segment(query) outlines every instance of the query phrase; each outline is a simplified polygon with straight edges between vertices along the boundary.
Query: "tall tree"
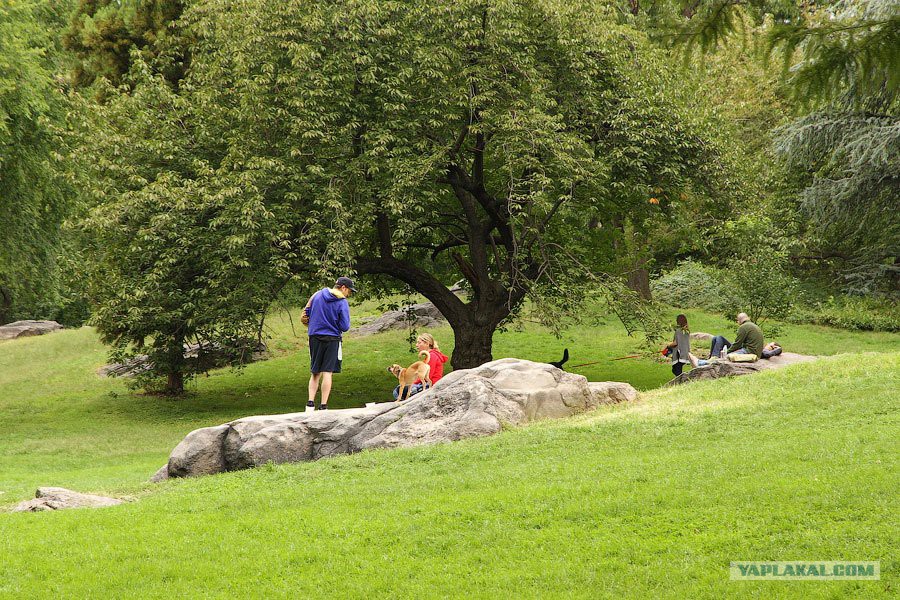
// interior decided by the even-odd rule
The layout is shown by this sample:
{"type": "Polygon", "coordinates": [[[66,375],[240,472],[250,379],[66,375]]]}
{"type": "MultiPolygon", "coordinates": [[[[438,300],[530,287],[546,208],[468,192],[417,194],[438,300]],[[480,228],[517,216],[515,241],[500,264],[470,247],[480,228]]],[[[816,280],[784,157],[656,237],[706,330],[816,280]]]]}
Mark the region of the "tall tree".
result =
{"type": "Polygon", "coordinates": [[[820,257],[834,262],[847,290],[857,293],[886,292],[900,294],[900,105],[900,4],[878,0],[855,0],[830,7],[805,23],[779,26],[772,32],[772,47],[782,50],[791,84],[811,112],[777,130],[776,148],[788,167],[799,173],[803,188],[800,194],[801,206],[810,223],[808,238],[820,257]]]}
{"type": "Polygon", "coordinates": [[[849,292],[900,291],[900,212],[897,208],[900,135],[898,94],[900,73],[900,5],[894,0],[847,0],[787,3],[769,0],[688,0],[679,2],[661,1],[646,3],[647,17],[659,39],[683,42],[689,57],[691,48],[713,49],[761,30],[751,28],[762,24],[770,54],[780,55],[783,65],[783,82],[793,93],[800,117],[774,131],[775,148],[787,171],[785,187],[778,195],[783,203],[792,193],[797,197],[802,224],[800,245],[808,248],[797,259],[823,260],[834,265],[849,292]],[[674,18],[678,6],[691,9],[674,18]]]}
{"type": "Polygon", "coordinates": [[[575,307],[572,290],[588,283],[570,252],[594,233],[586,227],[593,217],[609,225],[617,218],[636,218],[666,209],[668,199],[654,205],[658,188],[675,198],[688,189],[701,193],[717,177],[716,152],[704,130],[702,118],[681,103],[677,78],[666,74],[666,60],[633,28],[615,25],[599,4],[576,7],[553,1],[386,2],[367,0],[301,6],[254,2],[205,4],[197,31],[206,33],[207,54],[197,60],[196,83],[215,90],[214,104],[225,108],[225,121],[243,125],[228,151],[248,161],[262,152],[284,162],[308,199],[310,214],[326,216],[335,234],[327,240],[327,257],[363,274],[385,275],[405,283],[435,303],[453,327],[456,341],[452,364],[459,369],[489,360],[493,332],[527,296],[562,299],[575,307]],[[452,294],[445,283],[462,276],[472,289],[467,302],[452,294]]]}
{"type": "Polygon", "coordinates": [[[59,249],[59,227],[68,210],[66,185],[57,176],[56,154],[61,145],[58,129],[65,116],[64,100],[54,77],[54,43],[51,24],[55,14],[41,3],[0,0],[0,138],[0,323],[16,318],[50,316],[56,299],[58,273],[55,260],[59,249]]]}
{"type": "Polygon", "coordinates": [[[93,129],[98,179],[92,186],[100,201],[93,220],[103,267],[95,273],[101,332],[120,343],[140,344],[152,338],[175,353],[180,344],[163,325],[177,319],[185,332],[202,317],[206,336],[224,322],[258,318],[264,298],[287,273],[352,271],[368,276],[369,291],[405,285],[425,295],[447,318],[455,333],[454,368],[470,367],[491,359],[492,333],[530,297],[540,305],[573,312],[628,247],[614,243],[623,230],[650,219],[665,220],[683,196],[706,197],[719,182],[722,166],[712,118],[699,99],[690,97],[665,58],[633,27],[617,25],[600,5],[577,6],[554,0],[428,1],[344,0],[306,4],[211,0],[193,5],[184,22],[194,38],[191,71],[175,91],[148,72],[135,78],[135,93],[110,104],[121,116],[93,129]],[[229,288],[221,282],[241,282],[256,305],[236,304],[231,312],[221,310],[227,299],[213,300],[229,288]],[[460,299],[447,288],[464,277],[469,295],[460,299]],[[226,228],[216,228],[222,214],[232,215],[226,228]],[[185,235],[207,250],[195,253],[185,235]]]}

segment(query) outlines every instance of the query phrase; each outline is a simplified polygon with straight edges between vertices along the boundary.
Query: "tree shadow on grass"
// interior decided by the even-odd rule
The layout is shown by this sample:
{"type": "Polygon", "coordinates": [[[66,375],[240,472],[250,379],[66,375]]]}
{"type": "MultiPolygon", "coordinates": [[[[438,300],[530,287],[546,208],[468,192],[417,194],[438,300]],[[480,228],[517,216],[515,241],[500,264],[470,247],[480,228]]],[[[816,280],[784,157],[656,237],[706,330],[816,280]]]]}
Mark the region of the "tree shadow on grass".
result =
{"type": "MultiPolygon", "coordinates": [[[[286,366],[277,364],[265,367],[260,364],[254,370],[236,374],[228,369],[214,371],[208,376],[199,377],[188,385],[185,395],[177,397],[147,395],[127,390],[104,395],[98,402],[97,408],[104,412],[110,410],[123,419],[148,422],[170,421],[207,422],[212,425],[251,415],[303,412],[306,403],[309,372],[297,364],[286,366]]],[[[368,402],[392,400],[391,391],[395,383],[387,372],[381,373],[373,366],[364,366],[352,374],[335,374],[329,404],[332,409],[350,408],[363,406],[368,402]]],[[[272,361],[285,361],[280,358],[272,361]]]]}

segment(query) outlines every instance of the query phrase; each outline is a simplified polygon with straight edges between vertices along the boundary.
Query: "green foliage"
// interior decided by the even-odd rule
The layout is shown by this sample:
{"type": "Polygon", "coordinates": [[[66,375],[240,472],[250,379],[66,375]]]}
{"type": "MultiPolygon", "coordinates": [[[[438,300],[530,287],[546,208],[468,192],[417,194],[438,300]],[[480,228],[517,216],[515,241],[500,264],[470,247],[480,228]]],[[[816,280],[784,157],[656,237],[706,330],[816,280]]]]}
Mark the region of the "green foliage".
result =
{"type": "Polygon", "coordinates": [[[268,305],[290,276],[288,262],[295,246],[288,216],[293,214],[292,206],[271,202],[266,191],[274,182],[265,176],[267,165],[262,159],[235,169],[213,153],[200,153],[204,143],[194,107],[172,91],[162,77],[155,74],[136,56],[133,93],[107,92],[107,102],[102,106],[86,103],[81,114],[86,115],[73,157],[92,208],[80,226],[89,296],[95,306],[93,320],[105,342],[112,344],[117,361],[138,354],[148,354],[154,366],[153,375],[166,376],[165,391],[179,394],[183,388],[183,377],[205,368],[201,360],[189,365],[182,358],[184,343],[218,344],[239,352],[256,339],[268,305]]]}
{"type": "MultiPolygon", "coordinates": [[[[656,300],[680,309],[689,308],[702,308],[720,312],[732,319],[738,312],[746,312],[754,322],[761,323],[775,319],[784,319],[791,315],[799,299],[797,280],[786,271],[782,262],[784,255],[762,253],[756,254],[748,253],[729,259],[726,269],[719,269],[690,261],[681,262],[678,267],[667,272],[653,282],[653,289],[656,300]]],[[[771,335],[777,325],[770,322],[766,331],[771,335]]]]}
{"type": "Polygon", "coordinates": [[[59,153],[63,145],[59,132],[65,113],[65,103],[54,79],[53,11],[35,2],[14,2],[2,0],[0,4],[0,139],[0,324],[18,318],[53,317],[59,301],[59,273],[56,260],[60,245],[60,226],[69,211],[69,187],[57,176],[59,153]]]}
{"type": "MultiPolygon", "coordinates": [[[[723,313],[731,317],[754,302],[752,296],[759,294],[766,295],[767,302],[778,305],[768,312],[773,316],[794,323],[805,323],[829,326],[848,330],[900,332],[900,304],[891,300],[866,297],[831,296],[824,300],[810,301],[797,285],[797,281],[782,268],[758,265],[756,260],[750,263],[735,260],[730,264],[733,270],[727,271],[687,259],[651,282],[654,299],[678,309],[699,308],[723,313]],[[748,286],[755,291],[751,294],[735,291],[748,286]],[[779,286],[785,286],[789,293],[782,294],[779,286]],[[737,271],[742,274],[739,278],[732,274],[737,271]],[[767,282],[760,286],[757,279],[767,282]]],[[[772,323],[766,331],[771,331],[772,323]]]]}
{"type": "Polygon", "coordinates": [[[768,55],[781,55],[784,81],[796,100],[811,113],[775,130],[775,148],[786,170],[791,171],[785,190],[800,196],[799,215],[808,222],[796,230],[806,257],[833,266],[847,291],[859,294],[894,291],[900,287],[900,212],[895,209],[900,184],[898,180],[900,147],[897,107],[900,84],[900,7],[892,0],[853,0],[794,6],[757,0],[747,3],[750,11],[729,0],[697,3],[697,16],[682,24],[679,39],[686,40],[688,51],[695,43],[707,50],[732,41],[738,29],[753,33],[746,23],[762,24],[768,55]]]}
{"type": "MultiPolygon", "coordinates": [[[[641,229],[629,250],[632,254],[652,255],[650,270],[672,268],[680,260],[690,256],[712,264],[718,261],[725,223],[745,213],[775,213],[790,225],[796,212],[793,202],[784,203],[778,195],[784,187],[784,168],[773,159],[771,128],[788,120],[791,106],[778,79],[758,56],[767,30],[759,8],[743,6],[731,14],[733,28],[716,33],[722,37],[715,45],[715,51],[704,54],[702,60],[685,61],[679,68],[679,76],[695,98],[715,98],[715,107],[706,119],[722,152],[716,160],[722,174],[721,188],[709,198],[690,192],[672,199],[670,221],[658,220],[641,229]]],[[[630,2],[635,16],[627,18],[650,33],[652,39],[668,48],[674,40],[686,41],[692,36],[688,31],[672,32],[682,26],[693,26],[709,18],[710,2],[630,2]]],[[[793,231],[786,226],[780,236],[790,236],[793,231]]],[[[696,55],[685,51],[685,57],[695,59],[696,55]]],[[[677,45],[671,51],[684,50],[685,46],[677,45]]],[[[704,111],[704,105],[698,102],[697,111],[704,111]]]]}
{"type": "Polygon", "coordinates": [[[900,186],[900,121],[895,113],[883,115],[826,111],[811,114],[780,129],[776,147],[789,168],[800,169],[809,174],[803,181],[806,185],[800,194],[802,210],[809,220],[810,245],[832,260],[840,259],[845,288],[863,294],[894,287],[900,279],[900,211],[896,210],[900,186]]]}
{"type": "Polygon", "coordinates": [[[724,0],[651,0],[642,4],[636,0],[629,0],[639,9],[644,8],[644,20],[658,42],[680,49],[689,60],[697,49],[702,53],[711,53],[738,42],[743,45],[752,45],[757,34],[756,28],[768,20],[774,20],[779,23],[791,23],[803,18],[805,7],[791,0],[752,0],[746,1],[724,0]]]}
{"type": "MultiPolygon", "coordinates": [[[[283,276],[316,270],[321,275],[342,271],[388,276],[423,293],[445,313],[457,334],[472,336],[456,346],[469,363],[490,357],[490,335],[528,296],[567,297],[566,309],[576,311],[580,299],[568,293],[578,272],[602,271],[627,247],[614,244],[620,230],[653,218],[664,221],[682,194],[708,199],[721,177],[718,142],[706,134],[713,120],[686,91],[666,58],[631,27],[617,26],[601,6],[581,7],[550,0],[522,2],[390,2],[371,0],[307,4],[209,0],[195,4],[184,16],[184,28],[193,39],[191,72],[174,90],[132,68],[133,101],[122,98],[91,129],[97,139],[86,142],[98,159],[89,184],[101,205],[93,218],[102,232],[126,231],[110,242],[119,250],[118,258],[96,245],[92,257],[129,264],[128,270],[145,273],[169,245],[185,245],[179,233],[155,246],[125,243],[142,233],[131,224],[159,221],[177,229],[184,225],[168,214],[177,198],[189,196],[199,215],[186,230],[200,237],[206,207],[264,206],[272,215],[248,217],[266,240],[241,264],[261,280],[257,290],[271,289],[269,272],[283,276]],[[449,292],[446,283],[465,278],[472,292],[465,303],[449,292]],[[145,253],[139,261],[121,253],[145,253]],[[102,120],[114,119],[108,134],[102,120]]],[[[97,318],[102,331],[129,315],[185,293],[192,285],[174,282],[171,295],[136,298],[97,318]]],[[[104,305],[116,297],[115,288],[141,289],[133,280],[115,281],[98,268],[94,277],[105,291],[95,296],[104,305]]],[[[178,267],[208,271],[206,254],[186,252],[178,267]]],[[[397,284],[374,278],[368,290],[394,293],[397,284]]],[[[171,272],[162,281],[179,281],[171,272]]]]}
{"type": "Polygon", "coordinates": [[[900,8],[896,3],[877,0],[855,0],[837,6],[803,27],[783,25],[773,30],[772,45],[784,53],[786,65],[792,65],[788,82],[814,111],[776,131],[776,149],[787,167],[805,175],[800,181],[801,209],[810,222],[807,235],[812,252],[834,266],[846,291],[857,294],[890,293],[900,289],[900,213],[897,209],[897,198],[900,193],[900,97],[900,8]]]}
{"type": "Polygon", "coordinates": [[[797,280],[788,273],[777,256],[761,254],[752,254],[733,259],[730,263],[726,278],[726,315],[735,315],[740,312],[746,312],[755,323],[760,324],[770,319],[782,319],[787,317],[797,301],[797,280]]]}
{"type": "Polygon", "coordinates": [[[797,280],[788,271],[788,253],[778,245],[781,241],[774,233],[771,221],[764,217],[755,217],[748,214],[735,221],[726,224],[726,269],[723,277],[725,305],[725,314],[732,316],[745,311],[755,323],[760,324],[769,319],[782,319],[788,316],[798,299],[799,288],[797,280]]]}
{"type": "Polygon", "coordinates": [[[727,302],[722,281],[722,273],[717,269],[692,260],[687,260],[680,263],[674,268],[664,273],[652,282],[652,289],[655,300],[669,305],[676,308],[704,308],[712,310],[723,310],[727,302]]]}
{"type": "Polygon", "coordinates": [[[869,99],[888,94],[887,105],[893,104],[900,86],[900,69],[895,65],[900,64],[900,7],[894,0],[848,0],[827,4],[817,12],[812,12],[802,21],[791,23],[776,23],[769,35],[769,53],[778,52],[783,58],[783,63],[796,97],[807,105],[820,106],[839,101],[846,109],[868,110],[869,99]]]}
{"type": "Polygon", "coordinates": [[[810,323],[852,330],[900,332],[900,303],[863,297],[831,297],[825,301],[806,306],[797,306],[791,314],[789,320],[796,323],[810,323]]]}
{"type": "Polygon", "coordinates": [[[178,81],[184,74],[188,59],[185,43],[180,39],[176,22],[184,9],[184,2],[177,0],[79,0],[67,27],[62,36],[63,47],[70,52],[72,65],[71,82],[78,87],[88,86],[101,76],[116,86],[122,83],[132,64],[131,52],[138,50],[145,61],[150,62],[161,56],[173,56],[177,59],[168,62],[162,70],[170,81],[178,81]]]}
{"type": "Polygon", "coordinates": [[[725,224],[723,235],[713,250],[719,259],[720,267],[715,267],[689,261],[683,262],[654,281],[653,288],[656,299],[679,308],[696,307],[719,311],[732,318],[739,312],[746,312],[754,322],[761,323],[771,319],[785,319],[799,300],[798,282],[788,269],[788,252],[778,243],[782,241],[768,218],[747,215],[725,224]]]}

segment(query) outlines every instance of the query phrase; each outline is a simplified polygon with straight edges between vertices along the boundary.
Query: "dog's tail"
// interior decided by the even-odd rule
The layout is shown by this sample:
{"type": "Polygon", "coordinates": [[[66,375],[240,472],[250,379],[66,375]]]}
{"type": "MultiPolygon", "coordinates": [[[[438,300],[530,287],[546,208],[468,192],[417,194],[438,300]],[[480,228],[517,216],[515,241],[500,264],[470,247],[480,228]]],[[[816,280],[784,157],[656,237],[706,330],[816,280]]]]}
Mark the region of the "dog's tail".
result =
{"type": "Polygon", "coordinates": [[[567,347],[564,350],[563,356],[561,360],[557,362],[550,362],[550,364],[558,368],[562,369],[564,364],[569,360],[569,353],[567,347]]]}
{"type": "Polygon", "coordinates": [[[419,356],[422,360],[424,363],[428,364],[430,357],[430,353],[427,351],[423,350],[419,352],[419,356]]]}

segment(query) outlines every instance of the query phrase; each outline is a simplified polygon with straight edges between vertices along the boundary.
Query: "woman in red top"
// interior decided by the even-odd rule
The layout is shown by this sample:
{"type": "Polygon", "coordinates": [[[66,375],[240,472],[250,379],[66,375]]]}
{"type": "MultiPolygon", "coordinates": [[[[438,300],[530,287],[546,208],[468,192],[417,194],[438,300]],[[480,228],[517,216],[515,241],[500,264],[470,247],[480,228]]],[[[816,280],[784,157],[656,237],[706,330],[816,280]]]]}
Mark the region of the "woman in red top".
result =
{"type": "MultiPolygon", "coordinates": [[[[420,351],[428,351],[430,356],[428,363],[430,367],[430,377],[432,385],[442,378],[443,374],[443,365],[449,359],[439,349],[438,343],[431,334],[424,333],[419,335],[416,341],[416,348],[420,351]]],[[[422,384],[421,380],[418,380],[414,383],[422,384]]]]}
{"type": "MultiPolygon", "coordinates": [[[[424,333],[419,335],[416,341],[416,347],[418,351],[427,351],[429,354],[430,377],[432,385],[443,377],[443,368],[444,364],[449,358],[440,351],[437,342],[431,334],[424,333]]],[[[420,380],[416,380],[412,385],[409,394],[410,396],[422,391],[424,387],[424,383],[420,380]]],[[[395,400],[399,397],[400,391],[400,386],[397,386],[393,392],[395,400]]]]}

